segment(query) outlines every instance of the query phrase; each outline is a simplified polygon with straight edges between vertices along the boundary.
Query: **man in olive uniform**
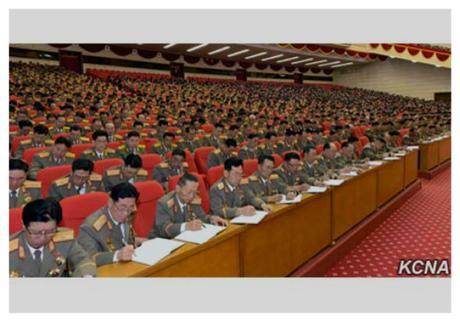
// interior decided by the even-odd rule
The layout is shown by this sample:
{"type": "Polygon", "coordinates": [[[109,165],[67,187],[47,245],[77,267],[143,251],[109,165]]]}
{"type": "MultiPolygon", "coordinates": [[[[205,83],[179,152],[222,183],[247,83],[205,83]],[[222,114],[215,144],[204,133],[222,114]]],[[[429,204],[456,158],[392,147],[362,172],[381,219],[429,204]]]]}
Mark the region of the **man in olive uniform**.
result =
{"type": "Polygon", "coordinates": [[[265,143],[261,144],[257,147],[257,152],[258,156],[263,155],[268,155],[277,154],[279,150],[283,150],[283,146],[282,144],[277,142],[276,132],[269,132],[265,134],[265,139],[266,139],[265,143]]]}
{"type": "Polygon", "coordinates": [[[367,159],[372,161],[377,160],[382,160],[383,158],[383,147],[385,144],[385,140],[383,139],[384,138],[371,136],[369,139],[370,142],[365,145],[361,153],[360,158],[361,159],[367,159]]]}
{"type": "Polygon", "coordinates": [[[168,181],[171,176],[180,175],[186,173],[188,169],[188,163],[184,161],[186,156],[184,151],[176,148],[172,151],[172,155],[170,161],[161,162],[160,164],[156,165],[153,171],[153,179],[161,184],[166,192],[168,189],[168,181]]]}
{"type": "Polygon", "coordinates": [[[109,197],[108,205],[98,210],[94,213],[87,217],[80,227],[80,232],[78,237],[78,241],[98,266],[119,262],[131,261],[134,251],[134,247],[139,245],[145,239],[136,237],[132,226],[133,214],[136,210],[136,202],[139,197],[139,193],[133,185],[127,182],[123,182],[113,187],[109,197]]]}
{"type": "MultiPolygon", "coordinates": [[[[104,127],[104,129],[108,136],[107,139],[108,143],[121,141],[123,140],[123,137],[121,135],[115,134],[116,130],[115,126],[113,122],[107,122],[104,127]]],[[[94,137],[93,140],[94,142],[94,137]]],[[[95,132],[97,132],[96,130],[95,132]]]]}
{"type": "Polygon", "coordinates": [[[233,139],[227,139],[220,145],[220,149],[217,149],[212,152],[208,155],[207,166],[208,164],[208,169],[212,167],[218,166],[224,163],[226,159],[227,159],[232,156],[236,156],[238,155],[236,151],[235,150],[237,145],[235,140],[233,139]]]}
{"type": "Polygon", "coordinates": [[[402,144],[406,146],[409,146],[418,145],[420,141],[420,137],[417,132],[415,128],[410,128],[408,135],[406,135],[403,137],[402,144]]]}
{"type": "Polygon", "coordinates": [[[217,148],[219,148],[222,144],[223,140],[227,139],[226,138],[223,134],[224,128],[223,124],[219,123],[218,123],[214,125],[214,128],[212,134],[209,134],[205,136],[204,141],[204,146],[213,146],[217,148]]]}
{"type": "Polygon", "coordinates": [[[119,166],[111,167],[104,172],[103,179],[103,185],[107,192],[111,191],[112,187],[122,182],[126,182],[133,183],[148,180],[148,172],[142,168],[142,159],[138,155],[130,154],[124,159],[124,166],[119,166]]]}
{"type": "Polygon", "coordinates": [[[235,124],[231,124],[229,128],[227,134],[227,138],[230,138],[235,139],[238,145],[242,143],[245,139],[240,130],[240,126],[239,126],[235,124]]]}
{"type": "Polygon", "coordinates": [[[322,160],[322,156],[317,155],[316,147],[312,146],[313,145],[309,145],[304,148],[304,157],[302,166],[302,174],[304,177],[304,181],[310,185],[318,186],[322,185],[319,179],[327,172],[327,168],[323,162],[324,166],[321,166],[319,160],[322,160]]]}
{"type": "Polygon", "coordinates": [[[117,148],[116,152],[118,156],[119,157],[123,159],[129,154],[133,154],[137,155],[145,153],[145,145],[143,145],[139,144],[140,140],[140,134],[136,131],[130,131],[127,135],[125,142],[126,143],[122,145],[117,148]]]}
{"type": "Polygon", "coordinates": [[[76,277],[92,277],[96,275],[96,267],[94,262],[89,257],[87,253],[74,238],[73,229],[57,227],[62,219],[62,209],[58,202],[50,198],[51,199],[37,199],[27,204],[23,209],[22,218],[24,229],[10,236],[9,249],[9,267],[10,277],[63,277],[67,276],[76,277]]]}
{"type": "Polygon", "coordinates": [[[282,195],[285,194],[288,200],[295,198],[296,192],[289,192],[286,185],[278,175],[273,173],[274,163],[274,158],[270,155],[261,155],[258,159],[258,169],[251,177],[250,175],[248,184],[243,186],[244,192],[249,194],[250,198],[256,197],[267,203],[276,203],[282,200],[282,195]]]}
{"type": "Polygon", "coordinates": [[[179,180],[174,191],[169,192],[158,201],[156,212],[156,219],[154,226],[149,234],[149,238],[159,237],[168,238],[173,238],[187,230],[193,231],[202,229],[204,223],[208,223],[216,225],[226,225],[226,221],[218,216],[212,215],[206,215],[201,206],[201,199],[197,197],[198,185],[198,180],[193,174],[185,173],[179,180]]]}
{"type": "Polygon", "coordinates": [[[177,144],[173,143],[175,138],[175,134],[170,132],[167,132],[163,134],[162,141],[152,145],[151,149],[151,153],[155,153],[159,155],[164,157],[166,154],[176,148],[177,148],[177,144]]]}
{"type": "Polygon", "coordinates": [[[178,147],[183,150],[187,149],[192,153],[198,148],[202,146],[203,146],[203,140],[195,136],[195,131],[193,127],[189,126],[186,126],[184,130],[184,134],[183,138],[178,141],[177,142],[178,147]]]}
{"type": "Polygon", "coordinates": [[[119,158],[115,150],[107,147],[108,141],[108,135],[106,131],[100,130],[96,130],[92,135],[94,146],[93,148],[83,151],[81,158],[90,159],[88,160],[94,161],[113,158],[119,158]]]}
{"type": "Polygon", "coordinates": [[[24,151],[29,148],[51,146],[53,143],[53,141],[48,139],[49,131],[46,126],[42,124],[37,124],[39,125],[34,126],[33,131],[32,138],[30,139],[20,141],[20,143],[15,153],[15,158],[22,159],[24,151]]]}
{"type": "Polygon", "coordinates": [[[300,156],[295,152],[289,152],[285,155],[283,164],[278,168],[273,171],[273,173],[277,174],[282,180],[286,185],[288,191],[301,192],[306,192],[310,187],[306,180],[305,175],[302,175],[301,169],[300,156]]]}
{"type": "Polygon", "coordinates": [[[75,159],[72,164],[72,173],[56,180],[50,186],[48,195],[59,201],[67,197],[97,191],[104,191],[101,174],[92,173],[94,166],[93,161],[86,159],[75,159]]]}
{"type": "Polygon", "coordinates": [[[211,212],[214,214],[226,219],[242,215],[250,216],[255,214],[257,208],[268,211],[271,211],[271,207],[262,200],[242,189],[243,186],[248,184],[248,178],[243,179],[243,162],[240,158],[231,157],[224,162],[224,177],[215,183],[210,190],[211,212]]]}
{"type": "Polygon", "coordinates": [[[290,129],[287,129],[285,135],[285,140],[284,144],[278,144],[278,146],[275,152],[281,156],[284,152],[291,151],[298,151],[302,150],[296,139],[296,133],[290,129]]]}
{"type": "Polygon", "coordinates": [[[239,158],[243,160],[253,159],[257,159],[258,155],[257,154],[257,134],[253,133],[249,133],[248,138],[247,145],[241,147],[239,153],[239,158]]]}
{"type": "Polygon", "coordinates": [[[66,127],[66,120],[64,115],[60,115],[56,117],[55,125],[50,127],[50,135],[52,136],[56,134],[68,133],[70,129],[67,125],[66,127]]]}
{"type": "Polygon", "coordinates": [[[15,159],[9,159],[9,208],[17,208],[22,207],[29,202],[41,198],[41,182],[33,181],[26,181],[29,166],[23,160],[15,159]]]}
{"type": "Polygon", "coordinates": [[[32,134],[33,127],[33,123],[29,120],[28,119],[26,120],[20,120],[18,123],[19,130],[11,132],[12,131],[9,132],[10,138],[10,143],[14,137],[19,136],[28,136],[32,134]]]}
{"type": "Polygon", "coordinates": [[[70,131],[68,139],[69,139],[73,146],[74,145],[79,144],[90,143],[90,139],[86,137],[82,136],[82,131],[80,126],[78,125],[73,125],[70,127],[70,131]]]}
{"type": "Polygon", "coordinates": [[[323,151],[322,155],[324,159],[324,163],[325,163],[328,169],[326,174],[330,177],[336,177],[340,174],[340,169],[344,167],[344,163],[339,153],[337,153],[336,147],[334,144],[330,143],[326,143],[323,147],[323,151]]]}
{"type": "Polygon", "coordinates": [[[29,171],[29,175],[30,179],[35,180],[37,174],[39,170],[44,169],[50,167],[63,165],[72,163],[75,157],[73,153],[68,152],[71,146],[71,144],[69,140],[63,137],[58,137],[55,141],[53,146],[51,146],[49,151],[40,152],[34,155],[32,160],[31,167],[29,171]]]}

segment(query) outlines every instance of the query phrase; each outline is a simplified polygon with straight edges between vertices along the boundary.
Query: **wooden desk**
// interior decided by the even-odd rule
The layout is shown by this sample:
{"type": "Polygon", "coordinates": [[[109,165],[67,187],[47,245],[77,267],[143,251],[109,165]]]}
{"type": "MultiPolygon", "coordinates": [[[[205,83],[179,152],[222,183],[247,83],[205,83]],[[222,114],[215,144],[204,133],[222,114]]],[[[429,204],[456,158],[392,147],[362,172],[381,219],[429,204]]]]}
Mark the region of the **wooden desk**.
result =
{"type": "Polygon", "coordinates": [[[418,150],[412,150],[414,151],[409,151],[404,158],[404,189],[417,179],[418,175],[418,150]]]}
{"type": "Polygon", "coordinates": [[[348,230],[374,211],[377,207],[377,168],[371,168],[358,176],[348,178],[342,185],[332,188],[332,239],[335,240],[348,230]]]}
{"type": "Polygon", "coordinates": [[[404,186],[404,170],[405,158],[403,157],[398,160],[390,161],[386,162],[381,166],[377,168],[377,207],[379,207],[385,203],[398,193],[403,190],[404,186]]]}
{"type": "Polygon", "coordinates": [[[419,156],[420,162],[419,170],[422,172],[428,172],[435,167],[451,158],[451,136],[433,142],[420,144],[419,156]]]}
{"type": "Polygon", "coordinates": [[[440,141],[439,142],[439,164],[440,164],[450,159],[451,159],[451,137],[447,137],[449,138],[445,138],[440,141]]]}
{"type": "Polygon", "coordinates": [[[265,218],[260,224],[247,227],[241,234],[241,259],[243,276],[260,277],[268,277],[285,276],[331,243],[331,232],[330,191],[317,195],[305,195],[301,203],[291,206],[275,206],[276,210],[265,218]]]}

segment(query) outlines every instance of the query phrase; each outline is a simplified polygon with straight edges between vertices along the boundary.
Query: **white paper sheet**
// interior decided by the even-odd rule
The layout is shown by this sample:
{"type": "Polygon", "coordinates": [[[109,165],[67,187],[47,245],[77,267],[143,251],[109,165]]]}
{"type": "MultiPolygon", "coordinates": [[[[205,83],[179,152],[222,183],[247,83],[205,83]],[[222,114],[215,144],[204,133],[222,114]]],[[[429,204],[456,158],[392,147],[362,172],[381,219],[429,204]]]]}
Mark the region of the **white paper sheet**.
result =
{"type": "Polygon", "coordinates": [[[384,163],[381,161],[370,161],[367,163],[371,166],[380,166],[384,163]]]}
{"type": "Polygon", "coordinates": [[[250,216],[245,216],[243,215],[233,218],[230,222],[234,224],[257,224],[261,221],[262,221],[264,217],[269,213],[265,211],[256,211],[256,213],[254,215],[250,216]]]}
{"type": "Polygon", "coordinates": [[[342,175],[347,176],[358,176],[358,173],[355,171],[351,171],[347,173],[343,173],[342,175]]]}
{"type": "Polygon", "coordinates": [[[332,186],[340,186],[344,181],[345,180],[337,179],[332,179],[325,181],[325,184],[332,186]]]}
{"type": "Polygon", "coordinates": [[[407,146],[406,148],[408,151],[419,150],[419,146],[407,146]]]}
{"type": "Polygon", "coordinates": [[[295,197],[295,198],[291,200],[287,200],[285,195],[283,195],[283,199],[278,203],[281,204],[292,204],[301,202],[302,196],[301,194],[300,194],[295,197]]]}
{"type": "Polygon", "coordinates": [[[398,157],[385,157],[384,159],[385,161],[400,160],[400,158],[398,157]]]}
{"type": "Polygon", "coordinates": [[[394,156],[398,157],[402,157],[406,155],[406,153],[404,152],[397,152],[399,153],[395,153],[394,156]]]}
{"type": "Polygon", "coordinates": [[[315,186],[310,186],[309,191],[308,189],[307,193],[321,193],[326,191],[327,189],[327,187],[315,186]]]}
{"type": "Polygon", "coordinates": [[[205,227],[200,230],[195,231],[191,231],[187,230],[175,237],[176,240],[180,240],[186,242],[198,244],[202,244],[204,243],[222,231],[227,227],[223,226],[219,226],[208,224],[204,224],[205,227]]]}
{"type": "Polygon", "coordinates": [[[134,254],[132,261],[148,265],[152,265],[158,262],[162,259],[168,255],[174,250],[185,244],[179,241],[160,238],[155,238],[151,240],[144,241],[141,246],[135,249],[134,254]]]}

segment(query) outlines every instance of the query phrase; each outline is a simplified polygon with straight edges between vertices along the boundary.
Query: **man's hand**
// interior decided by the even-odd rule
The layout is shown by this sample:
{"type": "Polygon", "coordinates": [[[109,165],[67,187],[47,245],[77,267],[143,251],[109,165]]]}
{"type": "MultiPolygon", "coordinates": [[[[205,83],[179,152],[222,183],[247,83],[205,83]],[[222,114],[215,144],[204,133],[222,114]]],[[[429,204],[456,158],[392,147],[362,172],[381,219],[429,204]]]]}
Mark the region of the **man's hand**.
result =
{"type": "Polygon", "coordinates": [[[117,257],[118,261],[130,261],[132,260],[132,256],[134,252],[134,248],[133,245],[127,245],[125,246],[119,250],[118,249],[117,257]]]}
{"type": "Polygon", "coordinates": [[[196,231],[197,230],[201,230],[203,228],[203,224],[201,220],[197,219],[194,220],[190,221],[189,220],[186,224],[186,230],[196,231]]]}
{"type": "Polygon", "coordinates": [[[238,216],[241,215],[247,216],[251,216],[255,214],[256,210],[253,206],[249,205],[248,206],[242,207],[237,209],[236,213],[238,216]]]}
{"type": "Polygon", "coordinates": [[[272,207],[269,205],[265,203],[264,202],[261,206],[261,207],[264,211],[268,211],[268,212],[272,211],[272,207]]]}
{"type": "Polygon", "coordinates": [[[296,197],[296,193],[294,192],[288,192],[286,198],[288,200],[292,200],[296,197]]]}
{"type": "Polygon", "coordinates": [[[300,185],[300,192],[305,192],[309,190],[310,186],[309,184],[305,183],[304,183],[300,185]]]}
{"type": "Polygon", "coordinates": [[[216,225],[223,226],[227,226],[227,222],[219,216],[212,215],[211,214],[210,219],[211,224],[216,225]]]}
{"type": "Polygon", "coordinates": [[[147,238],[139,237],[135,237],[135,243],[136,247],[139,247],[143,242],[147,240],[147,238]]]}
{"type": "Polygon", "coordinates": [[[272,196],[271,195],[268,199],[268,202],[271,203],[275,203],[280,202],[283,198],[281,194],[277,194],[272,196]]]}

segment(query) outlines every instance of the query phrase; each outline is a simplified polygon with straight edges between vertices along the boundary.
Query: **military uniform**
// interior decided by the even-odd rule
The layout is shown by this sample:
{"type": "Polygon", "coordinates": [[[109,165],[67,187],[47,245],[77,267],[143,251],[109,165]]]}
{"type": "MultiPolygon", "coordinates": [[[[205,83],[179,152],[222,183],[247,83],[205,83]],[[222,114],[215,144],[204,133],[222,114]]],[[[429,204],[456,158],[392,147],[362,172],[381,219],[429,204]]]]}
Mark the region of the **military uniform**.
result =
{"type": "Polygon", "coordinates": [[[162,162],[156,166],[155,167],[153,171],[153,176],[152,174],[153,179],[161,184],[165,187],[167,187],[168,181],[171,176],[180,175],[186,173],[188,169],[188,164],[187,162],[183,162],[180,168],[172,168],[170,164],[167,162],[162,162]]]}
{"type": "Polygon", "coordinates": [[[277,143],[275,145],[263,144],[261,144],[257,147],[256,152],[258,156],[263,155],[267,155],[278,154],[278,150],[279,151],[283,149],[283,147],[281,144],[277,143]]]}
{"type": "Polygon", "coordinates": [[[44,151],[46,152],[41,152],[34,155],[32,161],[31,166],[29,170],[29,177],[32,179],[36,179],[36,176],[39,170],[55,166],[59,166],[73,163],[75,156],[73,153],[67,152],[63,158],[59,160],[55,160],[52,155],[49,151],[44,151]]]}
{"type": "Polygon", "coordinates": [[[237,157],[239,155],[235,152],[233,152],[229,154],[224,154],[220,149],[216,149],[208,155],[208,158],[207,163],[208,169],[212,167],[218,166],[224,164],[225,160],[233,156],[233,157],[237,157]]]}
{"type": "Polygon", "coordinates": [[[85,144],[90,143],[90,139],[86,137],[80,136],[82,137],[76,138],[78,139],[71,140],[72,145],[83,144],[85,144]]]}
{"type": "Polygon", "coordinates": [[[114,158],[118,158],[119,157],[114,149],[108,148],[104,149],[101,156],[98,155],[94,147],[90,149],[86,150],[81,154],[81,158],[88,159],[94,162],[95,161],[106,159],[114,158]]]}
{"type": "Polygon", "coordinates": [[[201,199],[197,197],[184,207],[182,212],[178,200],[178,198],[175,191],[171,191],[160,199],[157,204],[156,216],[156,220],[153,228],[149,234],[149,238],[159,237],[168,238],[173,238],[180,234],[181,224],[195,219],[199,219],[203,222],[210,223],[210,217],[206,215],[201,206],[201,199]]]}
{"type": "Polygon", "coordinates": [[[46,147],[50,146],[54,144],[54,141],[52,140],[45,140],[44,144],[37,144],[33,143],[32,139],[27,139],[29,140],[24,140],[20,141],[20,143],[15,153],[15,157],[22,160],[24,152],[27,149],[37,147],[46,147]]]}
{"type": "Polygon", "coordinates": [[[120,135],[116,134],[114,135],[109,135],[108,137],[108,141],[109,143],[122,141],[123,139],[124,138],[120,135]]]}
{"type": "Polygon", "coordinates": [[[111,191],[112,187],[120,183],[125,182],[133,183],[148,180],[148,172],[144,169],[141,168],[134,177],[128,180],[124,178],[121,169],[124,166],[116,166],[110,168],[106,170],[103,176],[103,185],[107,192],[111,191]]]}
{"type": "Polygon", "coordinates": [[[173,143],[169,148],[167,147],[163,144],[159,142],[151,146],[151,153],[155,153],[159,155],[164,156],[169,152],[172,152],[176,147],[177,149],[177,145],[173,143]]]}
{"type": "Polygon", "coordinates": [[[235,217],[237,209],[244,206],[251,205],[260,209],[263,202],[262,200],[254,196],[254,194],[248,193],[247,189],[244,190],[241,188],[249,183],[247,178],[241,180],[240,185],[236,187],[232,190],[230,185],[223,177],[210,188],[211,213],[226,219],[235,217]]]}
{"type": "Polygon", "coordinates": [[[224,140],[225,142],[226,136],[222,135],[218,137],[215,136],[210,134],[206,134],[203,140],[205,143],[204,147],[205,146],[213,146],[217,148],[219,148],[221,145],[224,140]]]}
{"type": "Polygon", "coordinates": [[[379,152],[374,149],[372,145],[369,144],[365,146],[361,153],[360,158],[360,159],[364,159],[367,158],[370,160],[378,160],[382,159],[383,156],[379,152]]]}
{"type": "Polygon", "coordinates": [[[250,198],[254,198],[255,197],[260,199],[267,204],[268,201],[268,197],[278,194],[286,194],[288,193],[286,184],[282,180],[279,175],[274,173],[268,178],[264,184],[264,179],[263,179],[257,170],[253,175],[248,178],[249,180],[248,184],[243,186],[244,191],[249,194],[250,198]]]}
{"type": "Polygon", "coordinates": [[[70,175],[66,176],[54,181],[50,186],[48,196],[56,198],[59,201],[65,198],[76,195],[83,194],[96,191],[104,191],[104,187],[102,181],[102,175],[95,173],[91,173],[89,180],[79,191],[72,183],[70,180],[70,175]]]}
{"type": "Polygon", "coordinates": [[[109,214],[108,208],[104,207],[87,217],[80,227],[80,232],[78,237],[78,241],[94,261],[98,267],[104,265],[113,263],[114,253],[125,246],[124,240],[127,244],[134,245],[135,239],[135,234],[131,222],[131,217],[124,223],[117,224],[109,214]]]}
{"type": "Polygon", "coordinates": [[[129,150],[125,144],[123,144],[117,148],[116,153],[120,158],[124,159],[127,155],[132,154],[140,155],[145,153],[145,150],[146,146],[141,144],[137,145],[137,148],[133,150],[129,150]]]}
{"type": "Polygon", "coordinates": [[[289,173],[282,164],[281,166],[274,170],[273,173],[277,174],[283,181],[287,186],[293,186],[302,184],[308,182],[305,180],[305,176],[303,176],[301,171],[298,170],[294,172],[289,173]]]}
{"type": "Polygon", "coordinates": [[[333,172],[337,173],[338,171],[339,170],[345,166],[345,162],[344,160],[339,153],[335,153],[337,154],[332,159],[324,158],[324,161],[327,166],[328,170],[328,172],[333,172]]]}
{"type": "Polygon", "coordinates": [[[56,135],[57,134],[61,134],[68,133],[71,127],[65,126],[61,128],[51,127],[49,129],[50,136],[56,135]]]}
{"type": "Polygon", "coordinates": [[[239,154],[239,158],[243,160],[253,159],[257,159],[258,158],[257,151],[256,149],[248,147],[249,146],[244,146],[240,148],[239,154]]]}
{"type": "MultiPolygon", "coordinates": [[[[301,175],[303,179],[303,181],[310,185],[314,185],[316,180],[318,180],[325,172],[322,171],[319,166],[319,162],[320,161],[316,160],[312,163],[309,163],[305,161],[303,161],[301,166],[302,168],[301,175]]],[[[323,170],[327,172],[327,169],[323,170]]]]}
{"type": "Polygon", "coordinates": [[[96,276],[96,268],[95,264],[89,257],[87,253],[74,238],[74,234],[72,229],[60,227],[48,244],[43,247],[42,259],[39,263],[35,259],[35,254],[31,254],[30,250],[27,243],[24,230],[10,236],[9,266],[10,277],[62,277],[66,276],[77,277],[82,277],[87,275],[96,276]]]}
{"type": "Polygon", "coordinates": [[[23,185],[19,189],[13,193],[9,192],[9,208],[19,208],[24,206],[31,201],[42,198],[41,191],[41,182],[35,181],[25,181],[23,185]]]}
{"type": "Polygon", "coordinates": [[[202,141],[200,138],[196,138],[196,137],[192,140],[187,140],[181,139],[178,141],[177,142],[178,147],[183,150],[188,150],[191,152],[193,152],[198,148],[202,146],[203,146],[202,141]]]}

